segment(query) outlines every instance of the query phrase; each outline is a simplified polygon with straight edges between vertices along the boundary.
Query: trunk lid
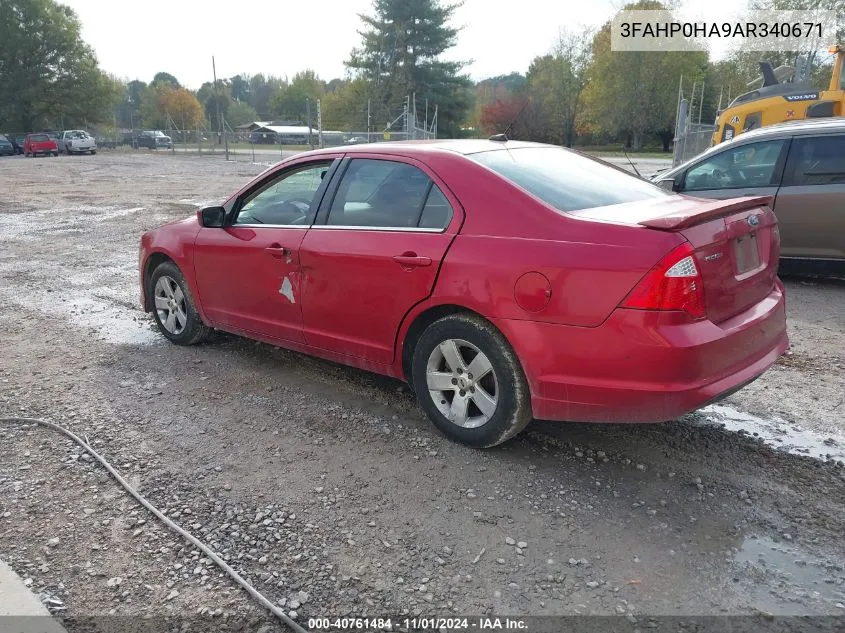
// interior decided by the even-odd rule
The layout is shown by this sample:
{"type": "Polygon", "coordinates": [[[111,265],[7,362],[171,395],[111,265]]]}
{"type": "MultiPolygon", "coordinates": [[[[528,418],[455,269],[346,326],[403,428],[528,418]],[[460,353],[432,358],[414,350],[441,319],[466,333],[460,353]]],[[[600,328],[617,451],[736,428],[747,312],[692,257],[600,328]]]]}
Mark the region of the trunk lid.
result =
{"type": "Polygon", "coordinates": [[[636,225],[650,229],[679,233],[693,246],[696,263],[702,278],[707,318],[715,323],[725,321],[758,303],[770,293],[776,282],[780,241],[775,214],[770,207],[771,197],[748,197],[723,200],[706,200],[683,196],[670,196],[665,199],[610,206],[571,212],[574,216],[589,220],[636,225]]]}

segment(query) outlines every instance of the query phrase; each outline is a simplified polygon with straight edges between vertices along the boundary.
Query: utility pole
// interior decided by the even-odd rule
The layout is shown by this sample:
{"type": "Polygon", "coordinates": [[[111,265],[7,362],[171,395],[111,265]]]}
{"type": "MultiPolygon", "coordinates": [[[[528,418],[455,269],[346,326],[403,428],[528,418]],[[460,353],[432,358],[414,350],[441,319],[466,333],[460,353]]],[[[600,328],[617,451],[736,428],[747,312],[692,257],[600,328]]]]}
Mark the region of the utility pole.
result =
{"type": "Polygon", "coordinates": [[[322,120],[321,101],[319,98],[317,101],[317,120],[318,130],[319,148],[321,149],[324,147],[323,142],[323,127],[322,120]]]}
{"type": "Polygon", "coordinates": [[[367,143],[371,142],[371,136],[370,138],[371,130],[371,101],[372,100],[368,99],[367,106],[367,143]]]}
{"type": "Polygon", "coordinates": [[[312,136],[312,122],[311,115],[310,98],[306,97],[306,111],[308,131],[308,141],[310,149],[314,149],[313,141],[312,136]]]}
{"type": "MultiPolygon", "coordinates": [[[[212,55],[213,74],[215,89],[215,98],[218,122],[218,144],[220,144],[220,135],[226,136],[223,132],[223,121],[220,106],[220,99],[219,88],[217,82],[215,58],[212,55]]],[[[225,139],[225,150],[226,160],[229,160],[228,140],[227,137],[225,139]]]]}

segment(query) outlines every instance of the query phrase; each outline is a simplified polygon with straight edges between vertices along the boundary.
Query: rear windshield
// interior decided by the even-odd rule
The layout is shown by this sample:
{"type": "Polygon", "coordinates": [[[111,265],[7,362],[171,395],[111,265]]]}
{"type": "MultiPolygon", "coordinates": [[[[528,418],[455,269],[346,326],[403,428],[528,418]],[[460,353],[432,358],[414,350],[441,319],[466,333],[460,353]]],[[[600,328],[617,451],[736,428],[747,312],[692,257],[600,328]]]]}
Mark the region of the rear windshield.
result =
{"type": "Polygon", "coordinates": [[[491,151],[468,155],[471,159],[491,169],[550,205],[562,211],[571,211],[618,204],[672,195],[656,186],[633,175],[576,153],[555,147],[533,147],[491,151]]]}
{"type": "Polygon", "coordinates": [[[30,140],[35,142],[39,142],[48,141],[49,139],[48,135],[44,134],[36,134],[30,136],[30,140]]]}
{"type": "Polygon", "coordinates": [[[0,135],[0,142],[9,142],[9,139],[4,135],[0,135]]]}

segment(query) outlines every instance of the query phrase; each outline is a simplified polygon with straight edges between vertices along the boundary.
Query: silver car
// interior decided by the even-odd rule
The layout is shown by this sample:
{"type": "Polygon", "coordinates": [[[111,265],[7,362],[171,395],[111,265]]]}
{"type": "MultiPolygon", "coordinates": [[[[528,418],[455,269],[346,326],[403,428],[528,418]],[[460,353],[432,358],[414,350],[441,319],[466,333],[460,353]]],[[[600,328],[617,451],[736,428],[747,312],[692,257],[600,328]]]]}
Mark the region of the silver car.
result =
{"type": "Polygon", "coordinates": [[[69,155],[75,153],[85,153],[96,154],[97,148],[95,139],[84,130],[69,130],[63,132],[58,142],[59,151],[67,153],[69,155]]]}
{"type": "Polygon", "coordinates": [[[845,276],[845,119],[805,120],[779,124],[752,130],[711,148],[683,164],[654,176],[650,179],[663,188],[696,197],[720,199],[736,197],[765,195],[773,198],[771,205],[778,219],[781,242],[781,272],[798,272],[839,277],[845,276]]]}

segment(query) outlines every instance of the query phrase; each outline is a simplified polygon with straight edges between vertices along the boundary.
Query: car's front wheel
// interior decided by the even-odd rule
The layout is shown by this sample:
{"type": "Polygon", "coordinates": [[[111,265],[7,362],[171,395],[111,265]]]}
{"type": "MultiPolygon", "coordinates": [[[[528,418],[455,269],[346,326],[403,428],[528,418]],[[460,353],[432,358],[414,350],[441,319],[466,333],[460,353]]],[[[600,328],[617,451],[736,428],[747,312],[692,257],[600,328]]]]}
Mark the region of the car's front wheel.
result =
{"type": "Polygon", "coordinates": [[[425,330],[417,344],[412,359],[412,381],[420,404],[435,426],[452,440],[477,448],[491,447],[506,441],[522,431],[532,418],[529,388],[519,359],[502,334],[489,322],[475,315],[455,314],[436,321],[425,330]]]}
{"type": "Polygon", "coordinates": [[[209,336],[210,329],[202,322],[189,288],[179,268],[172,262],[163,262],[152,272],[148,290],[152,293],[154,317],[163,335],[177,345],[192,345],[200,342],[209,336]]]}

